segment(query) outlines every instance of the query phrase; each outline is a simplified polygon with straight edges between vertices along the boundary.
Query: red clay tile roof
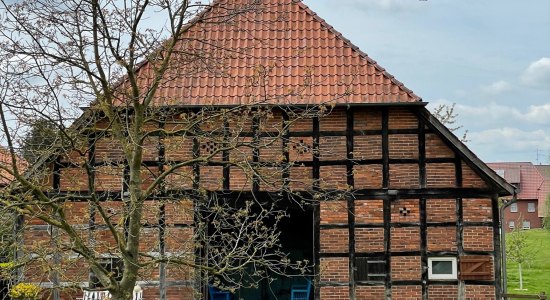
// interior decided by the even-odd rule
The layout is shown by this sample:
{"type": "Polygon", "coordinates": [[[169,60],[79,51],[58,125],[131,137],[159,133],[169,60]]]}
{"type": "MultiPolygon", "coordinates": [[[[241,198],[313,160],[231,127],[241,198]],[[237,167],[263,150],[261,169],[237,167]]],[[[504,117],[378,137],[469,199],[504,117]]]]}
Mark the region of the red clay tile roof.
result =
{"type": "MultiPolygon", "coordinates": [[[[257,103],[265,104],[386,103],[419,102],[420,98],[402,84],[301,2],[293,0],[262,0],[262,5],[232,17],[225,16],[228,8],[245,5],[253,0],[217,0],[203,15],[208,21],[195,23],[180,38],[178,46],[179,53],[159,90],[155,102],[159,105],[231,105],[257,103]]],[[[147,84],[146,80],[151,74],[151,63],[146,62],[140,69],[141,84],[147,84]]]]}
{"type": "MultiPolygon", "coordinates": [[[[4,170],[0,168],[0,187],[4,186],[8,183],[10,182],[11,175],[4,170]]],[[[6,166],[8,161],[9,161],[9,155],[2,146],[1,148],[0,146],[0,164],[6,166]]]]}
{"type": "Polygon", "coordinates": [[[502,163],[487,163],[487,165],[496,171],[500,170],[504,170],[505,174],[504,178],[511,183],[519,183],[508,180],[507,173],[511,175],[511,179],[516,180],[517,172],[519,168],[520,176],[519,180],[520,186],[519,192],[517,196],[518,200],[538,199],[540,189],[544,179],[543,178],[532,163],[528,162],[504,162],[502,163]]]}
{"type": "MultiPolygon", "coordinates": [[[[8,150],[0,145],[0,164],[8,167],[12,165],[11,162],[11,156],[8,150]]],[[[7,185],[13,180],[13,176],[6,171],[2,169],[0,169],[0,187],[3,187],[7,185]]],[[[23,170],[27,167],[23,160],[18,158],[18,167],[22,169],[19,171],[25,171],[23,170]]]]}

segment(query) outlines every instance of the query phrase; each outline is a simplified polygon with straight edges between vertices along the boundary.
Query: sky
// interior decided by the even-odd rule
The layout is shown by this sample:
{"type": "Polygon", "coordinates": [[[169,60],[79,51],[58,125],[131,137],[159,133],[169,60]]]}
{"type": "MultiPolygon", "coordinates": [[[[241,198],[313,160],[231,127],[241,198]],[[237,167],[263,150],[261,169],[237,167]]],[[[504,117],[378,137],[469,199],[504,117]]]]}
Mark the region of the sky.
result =
{"type": "Polygon", "coordinates": [[[425,101],[431,110],[439,104],[456,104],[455,111],[458,115],[458,123],[468,130],[467,145],[485,162],[510,161],[528,161],[538,164],[550,164],[550,0],[342,0],[302,0],[314,11],[425,101]]]}
{"type": "Polygon", "coordinates": [[[480,1],[468,0],[305,0],[303,2],[420,97],[433,109],[436,105],[456,103],[455,110],[458,115],[458,123],[468,130],[467,145],[485,162],[508,161],[528,161],[538,164],[550,164],[550,0],[486,0],[480,1]]]}

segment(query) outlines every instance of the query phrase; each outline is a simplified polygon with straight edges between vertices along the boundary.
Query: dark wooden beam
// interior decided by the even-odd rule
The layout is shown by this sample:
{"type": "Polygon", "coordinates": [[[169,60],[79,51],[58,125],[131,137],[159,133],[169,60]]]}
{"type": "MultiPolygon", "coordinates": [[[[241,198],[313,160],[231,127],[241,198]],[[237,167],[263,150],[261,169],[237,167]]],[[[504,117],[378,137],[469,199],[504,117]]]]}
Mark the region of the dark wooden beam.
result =
{"type": "Polygon", "coordinates": [[[493,242],[494,252],[493,257],[494,261],[495,291],[495,299],[500,299],[501,295],[503,291],[502,282],[502,272],[501,251],[504,249],[501,249],[500,223],[499,208],[499,198],[497,193],[491,199],[492,208],[493,230],[493,242]]]}
{"type": "MultiPolygon", "coordinates": [[[[347,214],[349,227],[348,231],[349,261],[349,295],[350,299],[356,299],[355,288],[355,204],[354,197],[348,194],[346,198],[347,200],[347,214]]],[[[353,163],[354,141],[354,119],[353,110],[348,108],[346,111],[346,159],[347,157],[346,166],[346,178],[348,187],[354,187],[353,163]]]]}
{"type": "Polygon", "coordinates": [[[427,237],[427,221],[426,198],[420,198],[419,204],[420,216],[420,233],[421,265],[421,280],[422,300],[428,300],[428,284],[427,286],[428,278],[428,270],[427,237]]]}
{"type": "MultiPolygon", "coordinates": [[[[160,256],[164,256],[166,251],[165,247],[166,221],[166,210],[165,203],[161,202],[159,209],[158,224],[159,236],[158,234],[159,249],[160,256]]],[[[164,170],[165,165],[166,161],[165,140],[165,136],[161,130],[161,132],[158,137],[158,171],[160,175],[164,170]]],[[[166,263],[159,263],[159,300],[166,300],[166,263]]],[[[165,181],[163,180],[160,184],[158,190],[161,196],[166,196],[166,190],[165,181]]],[[[158,125],[160,129],[164,129],[165,126],[164,119],[161,119],[158,125]]]]}
{"type": "MultiPolygon", "coordinates": [[[[312,189],[314,193],[319,192],[320,188],[320,174],[319,153],[320,131],[320,121],[318,116],[312,117],[313,139],[312,143],[313,153],[313,159],[312,172],[313,182],[312,189]]],[[[315,225],[314,235],[314,247],[315,253],[320,253],[320,216],[320,207],[319,203],[315,203],[314,218],[315,225]]],[[[315,282],[320,283],[320,257],[316,255],[315,262],[315,271],[316,277],[315,282]]],[[[315,284],[314,295],[315,299],[320,300],[320,284],[315,284]]]]}
{"type": "MultiPolygon", "coordinates": [[[[228,164],[224,164],[223,167],[223,180],[222,187],[224,191],[229,191],[230,189],[230,165],[228,164]]],[[[224,148],[227,148],[229,141],[230,130],[229,125],[227,118],[224,118],[223,126],[223,130],[224,148]]],[[[222,160],[225,162],[229,162],[230,158],[230,151],[226,149],[222,151],[222,160]]]]}
{"type": "Polygon", "coordinates": [[[382,155],[383,165],[382,169],[383,177],[382,175],[383,181],[382,185],[384,189],[389,188],[389,137],[388,133],[389,121],[389,113],[387,109],[383,109],[382,112],[382,155]]]}
{"type": "MultiPolygon", "coordinates": [[[[252,155],[253,163],[257,165],[259,162],[259,144],[260,138],[259,134],[260,134],[259,128],[260,122],[260,109],[253,110],[254,114],[255,113],[252,119],[252,132],[253,136],[252,145],[252,155]]],[[[259,177],[257,173],[253,171],[252,182],[252,188],[253,192],[257,192],[260,190],[259,185],[259,177]]]]}

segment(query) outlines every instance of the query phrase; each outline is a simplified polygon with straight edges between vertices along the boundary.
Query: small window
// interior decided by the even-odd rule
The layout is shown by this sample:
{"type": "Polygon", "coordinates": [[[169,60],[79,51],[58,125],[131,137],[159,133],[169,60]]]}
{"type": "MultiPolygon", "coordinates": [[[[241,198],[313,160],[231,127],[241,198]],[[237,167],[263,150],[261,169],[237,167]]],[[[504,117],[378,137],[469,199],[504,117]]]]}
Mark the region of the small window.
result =
{"type": "Polygon", "coordinates": [[[536,212],[536,207],[534,202],[528,202],[528,212],[532,213],[536,212]]]}
{"type": "Polygon", "coordinates": [[[518,212],[518,208],[517,203],[512,203],[510,207],[510,212],[518,212]]]}
{"type": "Polygon", "coordinates": [[[386,265],[385,260],[378,258],[373,258],[359,257],[355,259],[356,266],[355,275],[355,280],[360,281],[383,281],[386,275],[386,265]]]}
{"type": "Polygon", "coordinates": [[[522,228],[525,229],[530,229],[530,221],[523,221],[522,228]]]}
{"type": "Polygon", "coordinates": [[[435,258],[428,258],[428,278],[436,280],[444,280],[457,279],[457,262],[456,258],[452,257],[441,257],[435,258]]]}
{"type": "Polygon", "coordinates": [[[509,221],[509,227],[510,229],[514,229],[515,227],[515,221],[509,221]]]}

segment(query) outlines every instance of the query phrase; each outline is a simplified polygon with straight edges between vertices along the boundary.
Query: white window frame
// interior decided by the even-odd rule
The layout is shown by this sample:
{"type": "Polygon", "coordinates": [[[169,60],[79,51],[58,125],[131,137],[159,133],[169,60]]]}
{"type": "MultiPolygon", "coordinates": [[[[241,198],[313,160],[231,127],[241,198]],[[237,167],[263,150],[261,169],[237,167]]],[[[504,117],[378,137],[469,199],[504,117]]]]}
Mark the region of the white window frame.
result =
{"type": "Polygon", "coordinates": [[[510,212],[515,213],[519,212],[518,211],[518,207],[517,203],[512,203],[510,206],[510,212]]]}
{"type": "Polygon", "coordinates": [[[528,209],[527,209],[529,213],[533,213],[536,212],[536,206],[535,202],[528,202],[528,209]]]}
{"type": "Polygon", "coordinates": [[[531,229],[530,225],[530,221],[526,220],[525,219],[522,223],[522,229],[526,230],[527,229],[531,229]]]}
{"type": "Polygon", "coordinates": [[[429,257],[428,260],[428,278],[432,280],[455,280],[458,278],[457,275],[457,258],[455,257],[429,257]],[[432,263],[435,261],[450,261],[452,264],[452,273],[450,274],[433,274],[432,272],[433,268],[432,267],[432,263]]]}
{"type": "Polygon", "coordinates": [[[515,227],[515,221],[509,221],[509,227],[510,229],[514,229],[515,227]]]}

